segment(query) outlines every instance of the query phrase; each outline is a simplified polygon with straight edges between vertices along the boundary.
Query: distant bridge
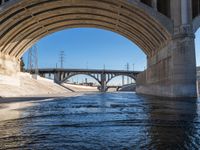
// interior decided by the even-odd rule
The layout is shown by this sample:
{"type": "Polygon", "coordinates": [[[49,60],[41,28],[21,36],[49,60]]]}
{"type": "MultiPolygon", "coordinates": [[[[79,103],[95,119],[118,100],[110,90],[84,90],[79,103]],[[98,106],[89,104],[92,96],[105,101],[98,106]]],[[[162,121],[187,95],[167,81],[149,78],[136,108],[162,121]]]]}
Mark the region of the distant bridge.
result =
{"type": "Polygon", "coordinates": [[[132,84],[128,84],[121,86],[107,86],[106,92],[107,91],[112,88],[116,89],[116,91],[135,91],[136,89],[136,83],[130,83],[132,84]]]}
{"type": "MultiPolygon", "coordinates": [[[[126,76],[136,80],[137,76],[140,72],[141,71],[133,71],[115,70],[109,70],[91,69],[70,69],[52,68],[45,68],[43,69],[38,69],[38,73],[39,75],[44,77],[49,76],[50,78],[52,74],[54,77],[54,81],[59,84],[61,84],[65,82],[70,78],[77,75],[87,75],[91,77],[97,81],[100,85],[99,91],[103,92],[107,91],[108,88],[107,85],[112,79],[118,76],[126,76]]],[[[27,70],[28,72],[35,73],[33,70],[27,70]]]]}

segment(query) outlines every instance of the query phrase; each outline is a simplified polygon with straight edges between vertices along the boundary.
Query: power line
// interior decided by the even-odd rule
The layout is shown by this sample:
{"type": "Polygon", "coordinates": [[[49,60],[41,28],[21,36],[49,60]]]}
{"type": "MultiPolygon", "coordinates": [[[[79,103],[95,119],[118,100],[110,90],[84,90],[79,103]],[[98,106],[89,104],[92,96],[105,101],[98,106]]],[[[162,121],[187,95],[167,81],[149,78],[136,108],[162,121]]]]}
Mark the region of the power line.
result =
{"type": "Polygon", "coordinates": [[[29,72],[32,73],[38,74],[38,53],[37,46],[35,45],[31,47],[28,51],[28,59],[27,70],[31,71],[29,72]]]}
{"type": "Polygon", "coordinates": [[[86,69],[88,69],[88,62],[86,62],[86,69]]]}
{"type": "Polygon", "coordinates": [[[60,51],[60,67],[63,68],[64,64],[64,60],[65,56],[64,51],[60,51]]]}

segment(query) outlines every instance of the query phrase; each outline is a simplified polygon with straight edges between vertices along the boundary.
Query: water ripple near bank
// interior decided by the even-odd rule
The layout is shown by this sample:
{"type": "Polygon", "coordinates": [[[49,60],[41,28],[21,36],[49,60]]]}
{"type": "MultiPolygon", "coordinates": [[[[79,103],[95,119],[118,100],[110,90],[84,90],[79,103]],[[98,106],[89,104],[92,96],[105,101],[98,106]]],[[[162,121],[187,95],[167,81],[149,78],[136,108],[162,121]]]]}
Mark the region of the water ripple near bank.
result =
{"type": "MultiPolygon", "coordinates": [[[[11,111],[18,112],[16,117],[12,118],[2,119],[0,122],[0,149],[70,149],[113,149],[117,150],[130,149],[199,149],[200,145],[200,105],[199,100],[189,99],[180,100],[162,99],[137,95],[134,93],[110,93],[100,94],[96,93],[82,96],[56,100],[51,100],[31,102],[30,104],[25,107],[16,107],[11,111]]],[[[15,103],[10,103],[5,106],[9,108],[15,103]]],[[[0,110],[6,109],[3,105],[0,110]]],[[[0,111],[0,115],[3,115],[2,111],[0,111]]]]}

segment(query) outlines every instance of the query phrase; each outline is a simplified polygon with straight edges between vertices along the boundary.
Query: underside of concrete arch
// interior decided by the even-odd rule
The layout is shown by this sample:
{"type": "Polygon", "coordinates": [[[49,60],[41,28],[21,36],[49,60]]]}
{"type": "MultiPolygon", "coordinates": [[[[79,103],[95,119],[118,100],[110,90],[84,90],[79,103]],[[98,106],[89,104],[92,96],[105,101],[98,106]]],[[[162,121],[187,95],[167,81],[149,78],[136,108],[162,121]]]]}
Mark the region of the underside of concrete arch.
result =
{"type": "Polygon", "coordinates": [[[127,75],[120,74],[116,75],[112,77],[109,79],[108,78],[107,84],[108,84],[114,79],[121,76],[122,78],[122,76],[131,78],[132,79],[135,81],[136,81],[136,76],[132,75],[127,75]]]}
{"type": "MultiPolygon", "coordinates": [[[[38,40],[47,35],[60,30],[68,28],[81,27],[93,27],[100,28],[116,32],[126,37],[135,43],[148,55],[152,55],[153,53],[170,39],[170,34],[167,28],[159,22],[158,18],[149,15],[145,10],[134,4],[119,0],[106,0],[102,1],[96,0],[77,0],[73,1],[69,0],[51,1],[46,0],[41,2],[40,0],[22,0],[16,4],[8,3],[7,4],[1,13],[1,24],[0,28],[1,32],[0,51],[15,57],[20,58],[25,51],[38,40]]],[[[165,23],[169,24],[171,23],[167,18],[165,23]]]]}
{"type": "Polygon", "coordinates": [[[64,83],[65,82],[71,78],[74,78],[72,77],[83,75],[91,78],[97,82],[99,84],[101,84],[101,81],[93,75],[91,74],[78,73],[74,73],[74,74],[69,75],[63,79],[62,78],[61,83],[64,83]]]}
{"type": "Polygon", "coordinates": [[[137,80],[138,85],[137,92],[141,93],[162,96],[177,97],[181,97],[185,96],[192,97],[196,96],[195,76],[196,72],[195,66],[194,41],[194,34],[192,30],[190,16],[190,0],[176,1],[171,1],[170,8],[168,17],[164,16],[154,8],[148,6],[138,0],[58,0],[13,0],[0,6],[0,51],[1,55],[0,60],[0,73],[7,74],[11,74],[19,71],[19,61],[18,61],[25,51],[41,38],[52,33],[68,28],[85,27],[92,27],[110,30],[128,38],[140,47],[148,57],[147,71],[140,75],[137,80]]]}

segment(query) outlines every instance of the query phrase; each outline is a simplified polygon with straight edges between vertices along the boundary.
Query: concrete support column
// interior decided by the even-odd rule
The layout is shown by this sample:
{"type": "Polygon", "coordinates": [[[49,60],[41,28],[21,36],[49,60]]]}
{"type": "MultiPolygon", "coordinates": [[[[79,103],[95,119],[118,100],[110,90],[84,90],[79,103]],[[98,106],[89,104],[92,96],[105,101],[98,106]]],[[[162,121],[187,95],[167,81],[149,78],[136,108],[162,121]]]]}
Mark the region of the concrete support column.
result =
{"type": "MultiPolygon", "coordinates": [[[[139,93],[159,96],[168,97],[197,97],[196,80],[196,68],[195,53],[194,36],[191,32],[186,34],[184,31],[184,34],[175,35],[173,39],[163,48],[154,56],[148,58],[148,67],[146,71],[137,76],[137,87],[136,91],[139,93]]],[[[189,29],[185,30],[189,32],[189,29]]]]}
{"type": "Polygon", "coordinates": [[[152,57],[148,57],[148,67],[146,71],[138,76],[137,81],[137,87],[136,91],[139,93],[154,95],[168,97],[197,97],[196,82],[196,67],[195,54],[194,35],[192,27],[191,1],[192,0],[171,0],[171,18],[174,23],[174,32],[172,38],[164,48],[158,50],[156,54],[152,57]]]}
{"type": "Polygon", "coordinates": [[[190,0],[181,0],[181,15],[182,25],[188,24],[190,20],[190,0]]]}
{"type": "Polygon", "coordinates": [[[101,90],[100,88],[101,92],[106,92],[107,85],[106,84],[106,74],[101,74],[101,90]]]}
{"type": "Polygon", "coordinates": [[[173,20],[175,28],[176,26],[180,26],[181,24],[181,0],[171,0],[170,3],[170,7],[171,11],[170,9],[171,19],[173,20]]]}
{"type": "Polygon", "coordinates": [[[172,85],[173,83],[172,89],[174,94],[172,95],[183,97],[195,97],[197,96],[196,89],[196,66],[194,38],[194,35],[188,35],[186,36],[181,36],[173,40],[172,55],[172,76],[172,85]]]}
{"type": "Polygon", "coordinates": [[[152,0],[152,6],[156,11],[157,9],[157,0],[152,0]]]}
{"type": "Polygon", "coordinates": [[[65,74],[66,73],[62,72],[60,74],[60,81],[64,80],[65,76],[65,74]]]}
{"type": "Polygon", "coordinates": [[[183,25],[191,24],[192,20],[192,7],[191,3],[192,4],[191,0],[171,0],[171,19],[172,19],[174,23],[174,27],[176,31],[178,27],[179,28],[183,25]]]}
{"type": "Polygon", "coordinates": [[[55,83],[59,83],[61,80],[61,73],[59,72],[55,73],[54,74],[54,81],[55,83]]]}

